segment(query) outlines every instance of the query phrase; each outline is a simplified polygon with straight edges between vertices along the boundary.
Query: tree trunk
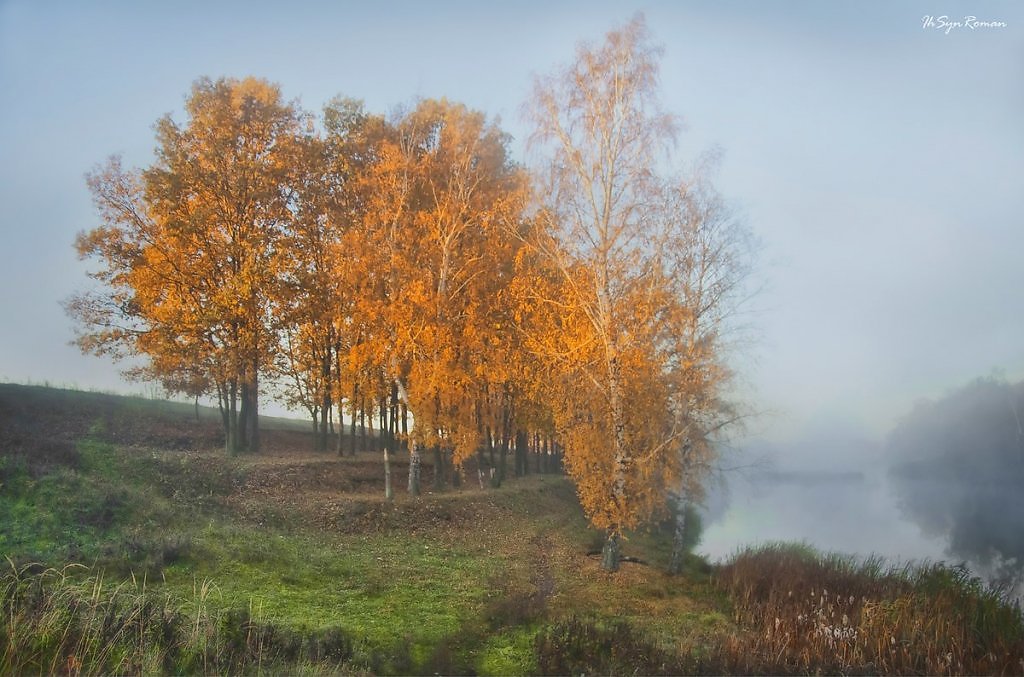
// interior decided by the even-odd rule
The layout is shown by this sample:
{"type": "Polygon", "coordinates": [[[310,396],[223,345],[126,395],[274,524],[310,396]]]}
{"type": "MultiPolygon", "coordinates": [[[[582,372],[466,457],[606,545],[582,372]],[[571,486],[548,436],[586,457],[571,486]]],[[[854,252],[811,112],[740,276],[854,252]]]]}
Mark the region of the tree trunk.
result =
{"type": "Polygon", "coordinates": [[[516,465],[517,476],[525,476],[528,472],[528,437],[526,433],[518,430],[515,434],[515,443],[516,465]]]}
{"type": "Polygon", "coordinates": [[[391,387],[390,398],[389,433],[389,440],[392,446],[391,447],[392,452],[397,452],[399,446],[398,442],[399,434],[399,395],[397,382],[393,382],[391,387]]]}
{"type": "MultiPolygon", "coordinates": [[[[318,438],[315,445],[317,451],[324,451],[327,449],[328,429],[328,414],[330,410],[329,408],[325,409],[322,405],[320,408],[320,424],[318,428],[318,438]]],[[[325,400],[323,403],[329,406],[329,402],[325,400]]]]}
{"type": "Polygon", "coordinates": [[[483,444],[479,444],[477,450],[478,477],[481,490],[484,489],[484,480],[486,460],[485,457],[485,448],[483,444]]]}
{"type": "Polygon", "coordinates": [[[250,414],[249,406],[250,402],[249,395],[249,384],[243,381],[240,387],[240,408],[238,416],[238,422],[236,434],[236,443],[237,451],[243,451],[248,449],[248,422],[250,414]]]}
{"type": "Polygon", "coordinates": [[[387,421],[387,431],[385,436],[384,443],[389,454],[395,453],[397,449],[396,439],[397,435],[395,430],[397,423],[395,419],[395,410],[393,407],[389,409],[389,413],[387,421]]]}
{"type": "Polygon", "coordinates": [[[499,479],[499,485],[503,482],[506,477],[507,469],[507,458],[509,446],[509,441],[507,437],[504,437],[501,442],[499,453],[499,462],[497,471],[497,475],[499,479]]]}
{"type": "Polygon", "coordinates": [[[489,460],[489,467],[492,469],[496,467],[492,432],[490,426],[486,426],[486,444],[489,460]]]}
{"type": "Polygon", "coordinates": [[[353,388],[353,398],[351,402],[352,409],[351,414],[352,418],[350,428],[350,446],[351,454],[354,458],[356,454],[357,435],[356,433],[357,413],[356,406],[357,406],[359,391],[358,384],[355,384],[353,388]]]}
{"type": "Polygon", "coordinates": [[[602,568],[607,571],[614,572],[619,570],[621,558],[620,537],[617,531],[609,530],[602,551],[602,568]]]}
{"type": "Polygon", "coordinates": [[[512,417],[511,407],[508,401],[507,390],[503,407],[502,420],[502,430],[498,469],[499,481],[502,482],[507,478],[507,458],[511,441],[510,441],[512,417]]]}
{"type": "Polygon", "coordinates": [[[227,438],[230,425],[228,407],[227,384],[217,382],[218,407],[219,413],[221,417],[223,429],[227,438]]]}
{"type": "Polygon", "coordinates": [[[510,445],[510,439],[511,415],[507,391],[504,397],[505,403],[503,406],[502,419],[501,445],[500,447],[498,472],[501,483],[507,478],[507,458],[510,445]]]}
{"type": "Polygon", "coordinates": [[[328,418],[333,407],[331,387],[331,352],[329,347],[322,360],[321,378],[323,379],[324,391],[321,404],[321,412],[322,422],[320,434],[320,438],[317,444],[317,451],[324,451],[328,450],[329,428],[328,418]]]}
{"type": "Polygon", "coordinates": [[[421,463],[420,454],[420,444],[417,442],[412,444],[412,448],[410,454],[410,460],[408,482],[408,493],[413,496],[420,496],[420,467],[421,463]]]}
{"type": "Polygon", "coordinates": [[[409,447],[408,438],[408,409],[407,404],[403,402],[401,405],[401,423],[402,445],[402,450],[407,452],[409,447]]]}
{"type": "Polygon", "coordinates": [[[376,452],[377,445],[374,439],[376,435],[376,432],[374,426],[374,413],[373,409],[374,405],[372,399],[370,401],[370,411],[367,412],[368,429],[366,437],[368,447],[367,448],[376,452]]]}
{"type": "Polygon", "coordinates": [[[389,427],[388,422],[388,417],[387,400],[386,396],[382,396],[379,405],[379,435],[378,439],[382,449],[388,445],[387,435],[389,427]]]}
{"type": "Polygon", "coordinates": [[[444,457],[441,449],[439,445],[434,445],[433,450],[434,466],[433,489],[439,492],[443,487],[444,479],[443,474],[445,470],[445,466],[444,457]]]}
{"type": "Polygon", "coordinates": [[[359,413],[360,425],[361,430],[360,431],[361,451],[366,452],[368,448],[365,405],[365,396],[361,401],[359,413]]]}
{"type": "Polygon", "coordinates": [[[535,474],[541,474],[541,446],[540,433],[535,433],[533,446],[536,457],[535,462],[535,474]]]}
{"type": "Polygon", "coordinates": [[[232,380],[229,385],[229,390],[227,408],[228,422],[226,434],[226,447],[229,454],[233,456],[237,454],[239,449],[238,431],[237,386],[237,381],[232,380]]]}
{"type": "Polygon", "coordinates": [[[451,475],[450,483],[453,489],[459,489],[461,486],[462,476],[461,478],[462,468],[460,467],[456,467],[454,460],[454,451],[446,451],[447,465],[450,469],[450,477],[451,475]]]}
{"type": "Polygon", "coordinates": [[[342,376],[342,365],[341,344],[340,341],[335,344],[334,351],[336,362],[335,369],[337,400],[337,414],[338,434],[336,442],[336,453],[340,458],[343,454],[344,410],[344,404],[342,376]]]}
{"type": "Polygon", "coordinates": [[[625,438],[625,423],[624,404],[621,389],[620,365],[614,353],[608,364],[609,376],[608,380],[609,392],[609,401],[613,427],[614,463],[612,493],[611,497],[616,516],[612,531],[617,533],[622,523],[617,521],[629,512],[626,490],[628,475],[633,460],[625,438]]]}
{"type": "Polygon", "coordinates": [[[258,374],[254,373],[251,387],[250,418],[249,422],[250,428],[248,442],[250,452],[257,453],[261,450],[261,442],[259,426],[258,378],[258,374]]]}
{"type": "Polygon", "coordinates": [[[339,457],[343,456],[343,435],[344,431],[343,408],[343,398],[339,396],[337,403],[337,434],[335,450],[339,457]]]}
{"type": "Polygon", "coordinates": [[[313,450],[316,452],[322,451],[323,447],[321,410],[319,406],[314,408],[313,415],[313,430],[314,434],[313,445],[313,450]]]}
{"type": "Polygon", "coordinates": [[[668,567],[668,573],[672,575],[677,575],[682,572],[684,557],[686,553],[686,545],[685,541],[688,524],[687,526],[688,511],[684,502],[681,499],[675,509],[675,527],[673,535],[672,553],[668,567]]]}
{"type": "Polygon", "coordinates": [[[384,462],[385,484],[385,497],[387,501],[392,501],[394,497],[394,493],[392,483],[391,469],[389,449],[386,445],[383,452],[384,462]]]}

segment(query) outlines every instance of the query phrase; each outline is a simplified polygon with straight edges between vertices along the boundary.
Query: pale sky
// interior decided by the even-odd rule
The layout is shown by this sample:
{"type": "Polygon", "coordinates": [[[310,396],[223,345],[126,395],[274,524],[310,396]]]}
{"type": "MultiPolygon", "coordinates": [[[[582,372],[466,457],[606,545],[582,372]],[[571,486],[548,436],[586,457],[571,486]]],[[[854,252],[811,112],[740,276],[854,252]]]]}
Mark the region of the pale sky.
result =
{"type": "Polygon", "coordinates": [[[71,245],[77,232],[99,225],[82,175],[115,152],[130,166],[146,166],[153,158],[155,120],[169,111],[181,122],[183,99],[198,76],[266,77],[314,112],[337,93],[364,99],[369,109],[380,113],[419,97],[448,97],[500,118],[520,159],[526,132],[518,112],[536,75],[569,61],[578,40],[597,40],[641,9],[663,51],[662,103],[688,122],[677,149],[681,164],[715,145],[725,150],[717,184],[762,244],[756,276],[765,284],[744,318],[759,338],[739,365],[750,405],[767,413],[755,426],[766,438],[783,441],[822,421],[840,421],[880,436],[921,397],[933,397],[995,369],[1016,380],[1024,376],[1024,5],[1016,2],[594,2],[215,2],[0,0],[0,227],[4,241],[0,249],[0,381],[39,382],[139,393],[143,386],[121,382],[118,367],[67,345],[74,333],[58,302],[88,283],[71,245]],[[1006,27],[968,26],[967,15],[1006,27]]]}

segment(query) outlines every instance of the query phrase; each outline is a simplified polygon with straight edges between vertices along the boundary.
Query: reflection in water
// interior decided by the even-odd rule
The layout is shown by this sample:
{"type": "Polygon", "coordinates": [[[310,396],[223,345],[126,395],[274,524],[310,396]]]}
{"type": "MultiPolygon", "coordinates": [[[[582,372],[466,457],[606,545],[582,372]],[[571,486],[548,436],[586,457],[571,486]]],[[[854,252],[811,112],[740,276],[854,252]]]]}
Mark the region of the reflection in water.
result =
{"type": "Polygon", "coordinates": [[[830,481],[759,481],[755,479],[733,478],[728,489],[728,508],[719,518],[709,515],[706,519],[707,528],[698,550],[714,559],[721,559],[746,546],[771,541],[805,541],[819,549],[859,555],[878,554],[892,560],[906,561],[910,559],[943,559],[944,547],[940,540],[926,536],[920,528],[902,519],[885,476],[880,474],[840,478],[830,481]]]}
{"type": "Polygon", "coordinates": [[[714,491],[707,501],[712,508],[705,517],[706,529],[697,550],[714,560],[722,560],[743,547],[771,541],[804,541],[821,550],[864,556],[877,553],[893,563],[911,560],[946,561],[952,564],[965,563],[972,571],[991,582],[1019,588],[1021,567],[992,548],[999,541],[985,540],[983,535],[1001,533],[1022,539],[1024,532],[1018,521],[1024,518],[1024,505],[1019,495],[970,493],[937,483],[878,472],[872,474],[812,475],[790,474],[759,479],[732,478],[727,490],[714,491]],[[961,517],[984,519],[979,507],[988,506],[1005,512],[1005,523],[996,529],[980,530],[955,517],[957,506],[962,507],[961,517]],[[946,496],[947,514],[935,510],[946,496]]]}
{"type": "Polygon", "coordinates": [[[938,400],[920,403],[890,434],[887,447],[893,463],[890,476],[905,516],[921,526],[925,533],[945,539],[950,557],[964,560],[997,584],[1020,589],[1024,561],[1024,424],[1024,382],[1012,385],[996,378],[979,379],[938,400]]]}
{"type": "Polygon", "coordinates": [[[939,479],[926,473],[913,473],[902,467],[891,475],[892,481],[901,498],[900,505],[904,515],[919,525],[925,533],[944,540],[949,557],[966,561],[989,580],[999,585],[1020,588],[1024,573],[1024,497],[1020,491],[1020,483],[1009,479],[984,481],[967,474],[959,479],[939,479]]]}
{"type": "Polygon", "coordinates": [[[833,425],[822,426],[817,435],[794,444],[785,452],[799,472],[761,473],[755,481],[733,478],[727,500],[719,490],[710,496],[711,513],[706,518],[707,529],[698,550],[718,560],[745,546],[773,540],[804,541],[820,549],[859,555],[878,554],[892,561],[939,560],[965,565],[985,579],[1024,597],[1024,577],[1024,382],[1011,384],[995,377],[974,381],[936,401],[921,401],[889,434],[883,455],[879,447],[833,425]],[[870,468],[864,472],[813,472],[814,463],[829,462],[870,468]]]}

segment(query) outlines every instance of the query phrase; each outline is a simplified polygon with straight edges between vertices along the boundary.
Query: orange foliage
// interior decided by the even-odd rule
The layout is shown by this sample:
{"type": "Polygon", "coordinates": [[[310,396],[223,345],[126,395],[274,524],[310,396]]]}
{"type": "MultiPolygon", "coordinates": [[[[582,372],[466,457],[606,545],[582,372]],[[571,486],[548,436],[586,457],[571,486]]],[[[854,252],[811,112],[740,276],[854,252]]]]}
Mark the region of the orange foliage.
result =
{"type": "Polygon", "coordinates": [[[101,268],[92,276],[107,286],[101,293],[72,298],[67,309],[82,322],[78,342],[85,351],[150,357],[141,373],[170,387],[214,388],[224,408],[228,448],[235,451],[246,437],[237,417],[238,400],[255,410],[257,379],[275,351],[277,339],[269,304],[278,283],[278,249],[285,228],[291,223],[289,186],[301,135],[302,115],[281,100],[279,89],[262,80],[198,80],[186,105],[189,121],[182,127],[166,116],[157,123],[157,162],[145,171],[125,171],[116,158],[89,176],[89,185],[105,225],[78,236],[79,255],[99,260],[101,268]]]}
{"type": "Polygon", "coordinates": [[[719,279],[735,283],[735,270],[700,245],[730,245],[707,227],[712,217],[721,217],[709,195],[686,183],[673,184],[659,176],[657,159],[671,144],[677,124],[673,117],[660,112],[655,97],[659,51],[651,45],[642,18],[609,33],[603,45],[579,47],[576,61],[554,77],[537,80],[530,113],[536,129],[530,141],[548,161],[535,172],[539,227],[528,237],[534,274],[518,290],[528,348],[543,359],[547,400],[566,450],[565,463],[593,525],[608,531],[605,566],[617,568],[618,536],[665,505],[667,493],[697,493],[712,450],[706,437],[724,411],[717,393],[725,378],[718,341],[722,306],[728,295],[703,286],[719,279]]]}
{"type": "Polygon", "coordinates": [[[327,106],[320,132],[307,114],[282,101],[278,88],[262,80],[199,80],[187,102],[187,123],[159,120],[157,162],[143,171],[125,171],[116,158],[89,178],[103,224],[78,238],[79,253],[99,261],[100,292],[73,297],[67,308],[80,321],[79,346],[90,353],[146,357],[136,374],[188,393],[214,392],[222,403],[229,450],[245,444],[246,405],[255,410],[259,377],[274,376],[285,403],[306,407],[326,442],[329,411],[346,403],[350,415],[389,402],[394,417],[396,392],[414,416],[413,447],[437,446],[460,464],[499,433],[506,441],[527,428],[557,436],[590,520],[614,538],[658,510],[669,492],[697,493],[712,452],[706,436],[723,411],[718,393],[727,376],[720,349],[721,308],[734,283],[727,217],[711,191],[698,181],[669,183],[658,175],[656,158],[674,133],[675,119],[659,112],[653,96],[658,61],[639,19],[595,47],[581,47],[576,63],[558,77],[538,81],[533,109],[535,144],[550,160],[531,177],[509,157],[508,136],[482,114],[446,100],[425,100],[390,119],[365,113],[359,101],[337,98],[327,106]]]}

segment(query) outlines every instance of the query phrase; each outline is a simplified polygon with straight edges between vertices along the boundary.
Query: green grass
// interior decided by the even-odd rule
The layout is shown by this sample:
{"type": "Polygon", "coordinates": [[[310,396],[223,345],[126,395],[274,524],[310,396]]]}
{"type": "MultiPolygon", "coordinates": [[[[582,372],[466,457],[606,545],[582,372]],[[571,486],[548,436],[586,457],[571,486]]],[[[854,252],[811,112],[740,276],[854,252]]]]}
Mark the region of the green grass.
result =
{"type": "Polygon", "coordinates": [[[125,454],[98,438],[100,427],[95,425],[93,431],[77,444],[77,466],[58,466],[41,473],[22,457],[0,456],[0,551],[21,561],[34,560],[55,565],[65,561],[90,561],[109,555],[112,547],[131,526],[167,527],[174,519],[174,512],[166,500],[154,492],[151,482],[152,465],[142,456],[125,454]]]}
{"type": "Polygon", "coordinates": [[[481,647],[474,666],[478,674],[486,676],[519,675],[537,674],[539,668],[534,647],[535,639],[540,626],[528,625],[493,635],[481,647]]]}
{"type": "Polygon", "coordinates": [[[338,672],[354,658],[351,638],[337,627],[311,631],[291,629],[268,621],[257,609],[208,610],[203,602],[207,590],[197,591],[195,610],[187,613],[169,596],[154,591],[137,578],[112,585],[101,575],[71,565],[60,570],[48,569],[34,573],[14,567],[0,576],[0,674],[46,673],[97,674],[182,674],[251,671],[291,671],[338,672]]]}
{"type": "MultiPolygon", "coordinates": [[[[6,666],[46,672],[91,655],[91,670],[122,672],[195,665],[192,659],[223,666],[239,659],[224,622],[239,632],[253,623],[266,625],[280,636],[310,637],[338,631],[351,640],[354,653],[345,660],[353,669],[384,673],[467,671],[528,672],[537,619],[502,619],[501,599],[531,589],[530,546],[511,548],[521,531],[575,533],[584,525],[571,489],[562,478],[535,478],[494,491],[447,492],[413,501],[402,495],[393,505],[363,495],[351,504],[378,516],[363,532],[336,532],[308,522],[306,514],[271,500],[247,518],[238,512],[237,491],[250,474],[264,471],[255,457],[231,459],[217,453],[200,456],[138,446],[138,440],[161,439],[137,428],[157,420],[164,437],[177,435],[167,422],[168,408],[146,400],[120,400],[100,395],[30,389],[26,401],[64,416],[80,397],[76,439],[61,456],[46,455],[45,439],[17,434],[0,452],[0,554],[11,557],[18,586],[39,566],[61,572],[59,585],[49,585],[47,613],[30,619],[28,609],[8,609],[23,625],[8,632],[13,641],[31,627],[34,636],[51,637],[74,625],[85,639],[8,652],[6,666]],[[137,616],[156,603],[170,616],[202,620],[203,631],[146,649],[109,636],[109,648],[96,644],[105,636],[95,617],[111,610],[137,616]],[[71,617],[61,609],[87,609],[90,614],[71,617]],[[123,447],[115,441],[127,434],[134,444],[123,447]],[[209,648],[229,654],[218,659],[207,654],[209,648]],[[68,561],[89,567],[65,568],[68,561]]],[[[325,666],[305,659],[287,664],[288,671],[321,669],[325,666]]],[[[42,424],[28,432],[48,435],[50,428],[42,424]]],[[[194,413],[186,407],[177,412],[182,417],[194,413]]]]}
{"type": "Polygon", "coordinates": [[[272,531],[210,525],[195,536],[195,562],[175,564],[164,570],[162,588],[185,600],[190,595],[196,579],[215,580],[214,592],[208,600],[211,605],[225,608],[249,603],[260,608],[266,615],[284,624],[314,628],[340,626],[373,648],[389,647],[397,639],[427,646],[452,633],[483,608],[486,592],[482,584],[502,566],[499,559],[481,557],[457,548],[441,549],[427,539],[366,536],[332,539],[272,531]]]}
{"type": "MultiPolygon", "coordinates": [[[[570,483],[563,477],[533,475],[482,491],[473,485],[412,499],[399,490],[394,503],[383,501],[377,454],[342,460],[328,454],[255,455],[230,458],[216,447],[216,428],[194,423],[190,406],[175,412],[149,402],[31,388],[12,403],[0,386],[0,415],[18,413],[0,427],[0,556],[10,558],[9,573],[0,573],[0,674],[49,672],[120,673],[243,672],[421,674],[631,673],[872,671],[905,672],[1017,672],[1022,649],[1020,612],[959,569],[943,567],[891,567],[877,559],[856,560],[817,552],[804,544],[778,544],[740,554],[717,570],[691,555],[680,577],[663,574],[670,552],[666,524],[627,535],[624,552],[647,563],[626,563],[617,575],[606,574],[587,552],[600,547],[601,535],[588,528],[570,483]],[[804,619],[825,609],[875,643],[838,644],[804,619]],[[303,483],[323,475],[337,482],[307,491],[303,483]],[[889,636],[898,641],[899,654],[878,655],[873,646],[889,651],[889,636]]],[[[304,434],[285,431],[281,441],[306,450],[304,434]]]]}

